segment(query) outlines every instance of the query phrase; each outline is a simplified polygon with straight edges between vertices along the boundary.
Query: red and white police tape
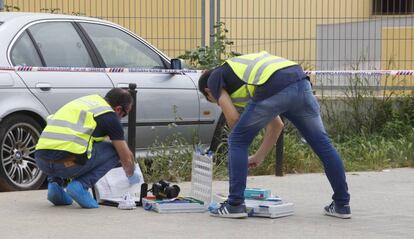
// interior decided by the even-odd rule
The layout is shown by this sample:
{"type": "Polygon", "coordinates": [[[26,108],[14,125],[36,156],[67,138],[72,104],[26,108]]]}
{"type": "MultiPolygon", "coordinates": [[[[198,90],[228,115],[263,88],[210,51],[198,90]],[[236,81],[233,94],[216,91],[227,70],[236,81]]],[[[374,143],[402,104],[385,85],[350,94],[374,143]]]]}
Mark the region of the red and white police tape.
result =
{"type": "MultiPolygon", "coordinates": [[[[194,70],[160,69],[154,69],[132,68],[95,68],[73,67],[39,67],[23,66],[9,67],[0,67],[0,71],[9,71],[32,72],[95,72],[118,73],[156,73],[179,74],[192,73],[203,72],[198,70],[194,70]]],[[[402,75],[406,76],[406,75],[410,76],[414,75],[414,70],[342,70],[328,71],[319,70],[315,71],[304,71],[308,75],[371,75],[375,76],[386,75],[395,75],[399,76],[402,75]]]]}

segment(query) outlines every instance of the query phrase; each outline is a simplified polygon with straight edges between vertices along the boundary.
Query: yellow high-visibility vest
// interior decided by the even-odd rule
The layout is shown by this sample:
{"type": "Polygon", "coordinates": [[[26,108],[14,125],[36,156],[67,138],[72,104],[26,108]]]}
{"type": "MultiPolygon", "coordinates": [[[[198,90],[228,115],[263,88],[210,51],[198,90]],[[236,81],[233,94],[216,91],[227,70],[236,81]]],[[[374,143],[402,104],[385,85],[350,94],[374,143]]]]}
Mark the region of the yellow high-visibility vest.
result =
{"type": "Polygon", "coordinates": [[[49,116],[47,121],[47,125],[43,131],[36,146],[36,150],[43,149],[66,151],[75,154],[84,154],[86,151],[88,159],[91,157],[93,142],[103,141],[106,137],[93,137],[92,134],[96,127],[96,120],[93,118],[108,112],[113,112],[113,110],[109,104],[100,95],[89,95],[74,100],[68,103],[61,108],[54,114],[49,116]]]}
{"type": "Polygon", "coordinates": [[[240,87],[234,92],[230,95],[232,101],[234,105],[240,107],[244,108],[247,104],[247,102],[251,99],[254,94],[256,87],[256,86],[246,84],[246,85],[240,87]]]}
{"type": "Polygon", "coordinates": [[[232,99],[234,105],[241,107],[245,107],[248,101],[253,95],[256,87],[264,84],[269,79],[272,74],[281,69],[298,64],[294,62],[281,57],[275,56],[270,54],[265,51],[261,51],[263,52],[257,53],[244,55],[232,58],[227,60],[226,62],[232,69],[239,78],[247,84],[238,89],[230,95],[232,99]]]}

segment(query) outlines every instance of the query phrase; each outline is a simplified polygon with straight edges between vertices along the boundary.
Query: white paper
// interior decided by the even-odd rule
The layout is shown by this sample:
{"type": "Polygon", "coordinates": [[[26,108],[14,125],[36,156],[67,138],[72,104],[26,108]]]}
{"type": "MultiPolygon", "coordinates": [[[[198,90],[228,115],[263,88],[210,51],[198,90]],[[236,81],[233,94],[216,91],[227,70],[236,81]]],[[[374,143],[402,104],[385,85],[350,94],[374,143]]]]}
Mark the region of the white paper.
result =
{"type": "Polygon", "coordinates": [[[128,181],[128,180],[122,167],[115,168],[111,170],[95,184],[95,188],[96,196],[97,201],[100,202],[104,200],[108,201],[117,202],[119,203],[122,199],[123,196],[128,192],[135,201],[139,201],[140,195],[141,184],[144,183],[144,179],[142,173],[138,164],[136,164],[136,170],[139,170],[140,174],[140,182],[131,186],[128,181]]]}

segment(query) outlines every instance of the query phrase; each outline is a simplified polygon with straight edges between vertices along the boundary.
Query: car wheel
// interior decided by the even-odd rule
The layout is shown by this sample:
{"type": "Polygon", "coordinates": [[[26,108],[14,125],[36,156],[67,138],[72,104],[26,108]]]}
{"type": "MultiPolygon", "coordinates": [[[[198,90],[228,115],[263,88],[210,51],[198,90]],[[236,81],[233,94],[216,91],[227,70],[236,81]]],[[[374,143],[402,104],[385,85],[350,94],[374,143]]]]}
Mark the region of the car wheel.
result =
{"type": "Polygon", "coordinates": [[[37,166],[34,157],[35,147],[39,138],[42,128],[38,122],[28,116],[20,114],[16,114],[8,117],[3,120],[0,125],[0,190],[4,191],[27,190],[37,189],[41,186],[45,179],[46,175],[43,174],[37,166]]]}

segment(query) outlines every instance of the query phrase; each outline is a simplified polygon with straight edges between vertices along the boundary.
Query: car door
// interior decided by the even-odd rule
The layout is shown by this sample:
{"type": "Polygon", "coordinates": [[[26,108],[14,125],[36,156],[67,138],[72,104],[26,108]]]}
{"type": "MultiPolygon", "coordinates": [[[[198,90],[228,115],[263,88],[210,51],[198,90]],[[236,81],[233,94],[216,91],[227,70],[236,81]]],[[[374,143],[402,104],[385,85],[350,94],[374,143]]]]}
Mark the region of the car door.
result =
{"type": "MultiPolygon", "coordinates": [[[[127,73],[110,72],[108,74],[113,83],[117,87],[127,87],[129,83],[135,83],[137,86],[137,120],[136,127],[137,135],[136,140],[137,148],[144,149],[152,145],[157,138],[167,143],[166,137],[178,132],[186,139],[188,143],[191,143],[194,136],[198,134],[199,110],[199,99],[195,84],[189,77],[182,74],[172,74],[156,72],[138,73],[131,72],[127,73]]],[[[80,24],[96,48],[106,67],[111,67],[157,69],[166,69],[168,64],[164,58],[151,47],[142,41],[134,37],[129,33],[115,26],[89,23],[80,23],[80,24]]]]}
{"type": "MultiPolygon", "coordinates": [[[[46,21],[32,24],[21,34],[12,48],[10,58],[14,66],[32,66],[33,60],[20,57],[20,52],[29,49],[41,59],[40,66],[53,67],[93,67],[96,60],[92,58],[86,41],[78,33],[79,31],[71,21],[46,21]]],[[[18,73],[29,89],[45,106],[50,113],[54,113],[64,104],[78,97],[90,94],[97,94],[104,95],[113,85],[108,76],[102,72],[89,72],[65,71],[57,70],[55,71],[19,71],[18,73]]],[[[38,61],[35,66],[39,65],[38,61]]]]}

